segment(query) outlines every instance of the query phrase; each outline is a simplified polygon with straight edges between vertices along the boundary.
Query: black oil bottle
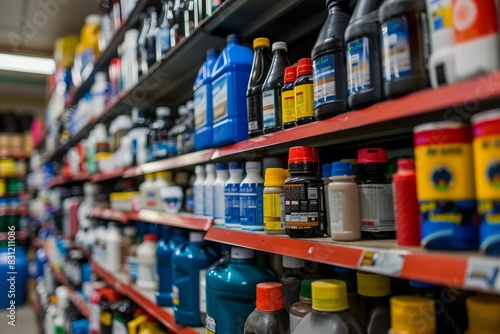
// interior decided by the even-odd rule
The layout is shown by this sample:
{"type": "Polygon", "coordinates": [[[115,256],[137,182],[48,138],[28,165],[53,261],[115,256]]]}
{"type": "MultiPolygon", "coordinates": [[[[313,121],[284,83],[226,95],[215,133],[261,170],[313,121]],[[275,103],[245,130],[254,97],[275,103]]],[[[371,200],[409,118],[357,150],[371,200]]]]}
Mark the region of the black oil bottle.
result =
{"type": "Polygon", "coordinates": [[[344,35],[350,19],[349,10],[349,0],[327,0],[326,5],[329,14],[327,19],[323,26],[312,50],[311,57],[313,59],[315,116],[317,120],[321,120],[331,117],[348,110],[347,97],[347,77],[344,35]]]}
{"type": "Polygon", "coordinates": [[[378,9],[384,0],[360,0],[357,5],[345,33],[347,72],[348,104],[350,108],[355,109],[361,108],[383,100],[383,90],[382,67],[380,39],[381,31],[378,19],[378,9]]]}
{"type": "Polygon", "coordinates": [[[271,65],[272,57],[270,50],[270,41],[266,38],[256,38],[253,42],[253,48],[254,52],[250,78],[248,84],[246,97],[247,103],[248,127],[248,133],[249,137],[255,137],[262,134],[262,87],[265,81],[271,65]]]}
{"type": "Polygon", "coordinates": [[[298,61],[297,70],[297,78],[294,84],[294,100],[296,116],[296,120],[295,123],[297,126],[313,122],[315,121],[314,112],[314,95],[312,62],[310,58],[303,58],[298,61]]]}
{"type": "Polygon", "coordinates": [[[285,232],[291,237],[302,238],[319,237],[324,234],[324,206],[323,191],[324,181],[318,176],[319,168],[318,150],[316,148],[303,146],[289,148],[289,155],[288,166],[291,177],[286,180],[284,185],[285,199],[285,232]]]}
{"type": "Polygon", "coordinates": [[[429,38],[425,0],[386,0],[379,9],[379,21],[381,25],[382,37],[382,52],[384,87],[385,95],[389,98],[397,97],[429,86],[428,65],[429,51],[429,38]]]}
{"type": "Polygon", "coordinates": [[[297,65],[293,65],[286,68],[284,74],[284,85],[282,89],[281,96],[282,120],[282,124],[283,129],[291,128],[296,126],[295,122],[297,117],[296,118],[295,103],[294,84],[296,80],[297,76],[297,65]]]}
{"type": "Polygon", "coordinates": [[[268,74],[262,88],[263,129],[264,134],[271,133],[282,129],[282,120],[281,91],[284,84],[284,72],[286,67],[290,66],[290,62],[287,55],[288,48],[286,42],[275,42],[272,46],[273,57],[268,74]]]}

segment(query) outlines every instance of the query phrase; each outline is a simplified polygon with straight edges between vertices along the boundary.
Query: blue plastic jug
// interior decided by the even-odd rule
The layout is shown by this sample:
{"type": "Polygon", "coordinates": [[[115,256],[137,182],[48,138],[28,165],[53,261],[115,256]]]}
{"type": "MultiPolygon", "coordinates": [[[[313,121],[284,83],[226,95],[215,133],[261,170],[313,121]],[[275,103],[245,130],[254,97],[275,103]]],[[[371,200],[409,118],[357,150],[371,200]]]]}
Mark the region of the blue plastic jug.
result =
{"type": "Polygon", "coordinates": [[[184,243],[187,242],[186,233],[181,229],[173,229],[167,226],[162,226],[162,238],[158,241],[156,254],[157,258],[158,290],[156,293],[157,304],[161,306],[172,306],[172,264],[171,259],[175,248],[184,243]]]}
{"type": "Polygon", "coordinates": [[[23,304],[26,298],[28,271],[28,259],[24,247],[17,246],[13,247],[6,241],[0,243],[0,282],[1,280],[0,289],[0,310],[13,310],[23,304]]]}
{"type": "Polygon", "coordinates": [[[194,96],[195,120],[195,149],[196,151],[213,147],[213,117],[212,94],[212,83],[211,76],[214,65],[219,53],[216,49],[208,49],[206,60],[199,70],[193,86],[194,96]]]}
{"type": "Polygon", "coordinates": [[[268,269],[264,267],[256,265],[254,250],[236,247],[232,247],[231,252],[231,259],[229,263],[223,263],[216,266],[209,270],[207,274],[207,316],[206,321],[207,333],[233,334],[238,333],[243,333],[245,321],[255,308],[256,292],[256,285],[262,282],[276,281],[275,275],[268,269]]]}
{"type": "Polygon", "coordinates": [[[189,237],[189,242],[183,244],[176,248],[172,256],[173,274],[172,298],[175,321],[178,325],[196,327],[202,325],[200,314],[200,295],[199,291],[200,279],[200,271],[207,268],[218,259],[218,254],[203,241],[204,232],[190,232],[189,237]]]}
{"type": "Polygon", "coordinates": [[[215,63],[212,73],[213,134],[214,147],[218,147],[248,139],[248,128],[246,98],[246,92],[253,59],[253,51],[249,48],[242,45],[239,36],[230,34],[227,38],[227,45],[222,51],[215,63]]]}

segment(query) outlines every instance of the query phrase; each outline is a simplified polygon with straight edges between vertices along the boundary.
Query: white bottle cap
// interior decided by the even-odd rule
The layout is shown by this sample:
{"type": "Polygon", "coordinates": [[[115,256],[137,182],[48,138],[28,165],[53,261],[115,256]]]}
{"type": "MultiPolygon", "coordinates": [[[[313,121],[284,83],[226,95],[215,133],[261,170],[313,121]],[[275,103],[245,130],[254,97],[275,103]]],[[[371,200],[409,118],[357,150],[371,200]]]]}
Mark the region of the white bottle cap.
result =
{"type": "Polygon", "coordinates": [[[215,164],[207,164],[205,167],[206,174],[207,173],[215,172],[215,164]]]}
{"type": "Polygon", "coordinates": [[[91,14],[87,16],[86,16],[85,20],[85,24],[95,24],[99,25],[101,20],[100,15],[95,14],[91,14]]]}
{"type": "Polygon", "coordinates": [[[244,248],[233,246],[231,249],[231,258],[236,259],[251,259],[255,257],[255,253],[253,249],[244,248]]]}
{"type": "Polygon", "coordinates": [[[186,106],[185,105],[181,105],[180,107],[179,105],[178,114],[181,116],[186,115],[188,114],[188,110],[186,106]]]}
{"type": "Polygon", "coordinates": [[[245,166],[246,170],[252,169],[255,170],[260,170],[261,168],[261,162],[255,161],[248,161],[250,162],[246,162],[245,166]]]}
{"type": "Polygon", "coordinates": [[[156,113],[157,117],[164,117],[162,116],[170,117],[171,115],[171,109],[168,107],[157,107],[156,109],[156,113]]]}
{"type": "Polygon", "coordinates": [[[189,234],[189,241],[192,242],[198,242],[203,241],[205,233],[204,232],[192,231],[189,234]]]}
{"type": "MultiPolygon", "coordinates": [[[[125,38],[124,36],[125,44],[134,45],[136,44],[139,36],[139,31],[135,29],[131,29],[126,32],[125,33],[125,38]]],[[[126,48],[125,45],[124,48],[126,48]]]]}
{"type": "Polygon", "coordinates": [[[96,82],[107,82],[107,73],[102,71],[98,71],[100,72],[95,73],[94,80],[96,82]]]}
{"type": "Polygon", "coordinates": [[[203,175],[205,171],[203,166],[199,165],[198,164],[195,168],[195,174],[198,175],[203,175]]]}
{"type": "Polygon", "coordinates": [[[136,228],[132,226],[125,226],[123,230],[123,232],[124,236],[131,237],[135,236],[136,234],[136,228]]]}
{"type": "Polygon", "coordinates": [[[57,300],[60,301],[67,300],[69,297],[69,292],[67,287],[65,286],[60,286],[55,289],[55,293],[57,297],[57,300]]]}
{"type": "Polygon", "coordinates": [[[186,106],[188,110],[194,110],[194,101],[192,100],[190,100],[186,102],[186,106]]]}
{"type": "Polygon", "coordinates": [[[304,265],[304,261],[305,260],[287,256],[283,256],[282,260],[282,264],[284,268],[302,268],[304,265]]]}
{"type": "Polygon", "coordinates": [[[287,44],[288,43],[280,41],[272,44],[272,49],[273,53],[274,51],[279,49],[283,50],[288,51],[287,44]]]}

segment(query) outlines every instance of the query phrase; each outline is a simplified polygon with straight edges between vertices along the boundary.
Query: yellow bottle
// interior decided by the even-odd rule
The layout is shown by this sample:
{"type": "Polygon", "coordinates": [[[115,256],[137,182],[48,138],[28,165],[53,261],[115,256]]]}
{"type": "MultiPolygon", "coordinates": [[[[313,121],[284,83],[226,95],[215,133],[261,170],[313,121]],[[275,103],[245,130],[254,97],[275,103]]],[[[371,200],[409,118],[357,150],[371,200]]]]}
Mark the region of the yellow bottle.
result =
{"type": "Polygon", "coordinates": [[[434,300],[428,298],[412,296],[397,296],[391,298],[390,302],[391,308],[391,328],[388,332],[388,334],[436,334],[436,324],[434,300]]]}
{"type": "Polygon", "coordinates": [[[148,321],[148,317],[144,315],[141,315],[128,323],[128,330],[129,334],[160,334],[167,333],[159,328],[158,324],[154,321],[148,321]]]}

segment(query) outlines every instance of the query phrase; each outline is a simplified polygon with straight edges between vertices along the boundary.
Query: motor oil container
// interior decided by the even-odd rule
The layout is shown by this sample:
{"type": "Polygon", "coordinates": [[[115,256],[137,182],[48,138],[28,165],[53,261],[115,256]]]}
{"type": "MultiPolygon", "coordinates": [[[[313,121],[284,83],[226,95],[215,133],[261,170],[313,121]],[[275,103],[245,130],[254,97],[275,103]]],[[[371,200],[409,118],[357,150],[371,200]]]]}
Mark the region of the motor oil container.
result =
{"type": "Polygon", "coordinates": [[[358,293],[360,301],[361,311],[364,317],[361,323],[367,331],[367,334],[387,333],[390,327],[390,313],[389,300],[391,292],[391,285],[389,277],[371,273],[357,272],[357,279],[358,293]]]}
{"type": "Polygon", "coordinates": [[[271,65],[272,57],[270,50],[270,42],[268,38],[256,38],[253,42],[253,51],[254,49],[252,66],[246,94],[248,125],[248,133],[249,137],[254,137],[262,134],[263,124],[262,88],[267,76],[271,65]]]}
{"type": "Polygon", "coordinates": [[[246,319],[244,331],[245,334],[289,334],[289,317],[284,307],[283,292],[281,284],[273,282],[265,282],[257,285],[256,290],[257,297],[256,304],[256,308],[246,319]]]}
{"type": "Polygon", "coordinates": [[[347,82],[346,59],[344,35],[350,19],[349,10],[349,0],[327,0],[326,5],[328,12],[328,17],[322,28],[311,53],[313,63],[315,118],[319,120],[325,119],[348,110],[347,99],[347,82]]]}
{"type": "Polygon", "coordinates": [[[26,298],[28,271],[28,259],[24,247],[16,246],[14,241],[6,241],[0,242],[0,278],[2,282],[0,286],[0,293],[5,297],[0,298],[0,310],[14,310],[22,305],[26,298]]]}
{"type": "Polygon", "coordinates": [[[248,138],[248,124],[246,106],[246,90],[252,65],[253,53],[251,49],[241,44],[240,38],[236,35],[229,35],[227,38],[227,45],[222,51],[215,62],[212,74],[212,93],[214,146],[219,147],[232,143],[241,141],[248,138]]]}
{"type": "Polygon", "coordinates": [[[345,33],[347,72],[348,103],[350,108],[357,109],[383,100],[383,90],[382,67],[380,37],[381,31],[378,19],[378,9],[384,0],[364,0],[358,2],[345,33]]]}
{"type": "Polygon", "coordinates": [[[320,280],[312,282],[312,306],[313,310],[303,318],[292,334],[301,334],[305,333],[312,334],[322,334],[326,333],[339,334],[364,334],[366,332],[350,313],[347,298],[347,291],[345,282],[337,280],[320,280]]]}
{"type": "Polygon", "coordinates": [[[220,263],[208,271],[206,275],[206,291],[207,313],[206,321],[207,333],[225,333],[238,334],[243,333],[242,319],[246,319],[255,308],[256,292],[256,287],[258,283],[269,281],[275,281],[276,279],[273,273],[269,270],[256,264],[255,255],[253,250],[239,247],[232,247],[231,252],[231,258],[230,262],[220,263]]]}
{"type": "Polygon", "coordinates": [[[303,318],[312,311],[312,303],[311,284],[313,280],[302,280],[301,285],[299,301],[291,305],[289,310],[290,316],[289,315],[290,321],[290,333],[292,333],[303,318]]]}
{"type": "Polygon", "coordinates": [[[496,333],[500,332],[500,319],[498,315],[500,311],[500,299],[498,296],[486,295],[480,295],[467,298],[466,302],[469,327],[468,328],[467,334],[492,333],[496,333]]]}
{"type": "Polygon", "coordinates": [[[209,267],[218,257],[217,253],[203,241],[204,232],[190,232],[189,238],[189,242],[182,244],[176,248],[172,256],[173,275],[172,278],[172,299],[174,311],[175,322],[180,325],[194,327],[203,325],[200,318],[200,305],[199,301],[200,295],[199,291],[200,281],[200,271],[209,267]]]}
{"type": "Polygon", "coordinates": [[[436,334],[435,309],[434,300],[428,298],[412,296],[395,296],[390,299],[391,315],[390,313],[391,324],[391,328],[388,334],[436,334]]]}
{"type": "Polygon", "coordinates": [[[212,80],[211,76],[214,65],[219,53],[216,49],[212,49],[207,50],[206,60],[199,70],[193,86],[195,115],[195,149],[196,151],[213,147],[213,116],[212,93],[212,80]]]}
{"type": "Polygon", "coordinates": [[[382,52],[384,87],[385,95],[389,98],[397,97],[429,86],[429,79],[427,65],[429,55],[428,34],[428,27],[426,17],[426,9],[424,0],[386,0],[381,6],[379,10],[379,21],[381,25],[382,33],[382,52]]]}
{"type": "Polygon", "coordinates": [[[112,304],[111,309],[113,314],[112,327],[112,333],[128,333],[128,323],[132,320],[133,314],[136,308],[136,304],[127,299],[122,299],[124,300],[119,300],[112,304]]]}
{"type": "Polygon", "coordinates": [[[144,315],[141,315],[132,320],[127,325],[128,330],[128,334],[161,334],[165,333],[160,327],[157,322],[153,317],[148,314],[144,315]]]}
{"type": "MultiPolygon", "coordinates": [[[[156,296],[157,304],[161,306],[171,306],[172,304],[171,296],[172,282],[172,272],[171,257],[173,250],[179,244],[174,243],[175,247],[171,249],[169,240],[174,240],[174,237],[176,241],[178,236],[170,236],[172,232],[170,227],[164,226],[163,229],[163,236],[159,239],[156,250],[157,267],[156,269],[158,285],[158,289],[156,292],[156,296]]],[[[181,243],[185,240],[183,237],[181,243]]]]}
{"type": "Polygon", "coordinates": [[[282,124],[283,129],[291,128],[296,126],[295,122],[297,118],[296,114],[295,105],[295,98],[294,85],[297,78],[297,65],[293,65],[286,68],[284,72],[284,83],[281,94],[282,99],[281,103],[282,111],[282,124]]]}

